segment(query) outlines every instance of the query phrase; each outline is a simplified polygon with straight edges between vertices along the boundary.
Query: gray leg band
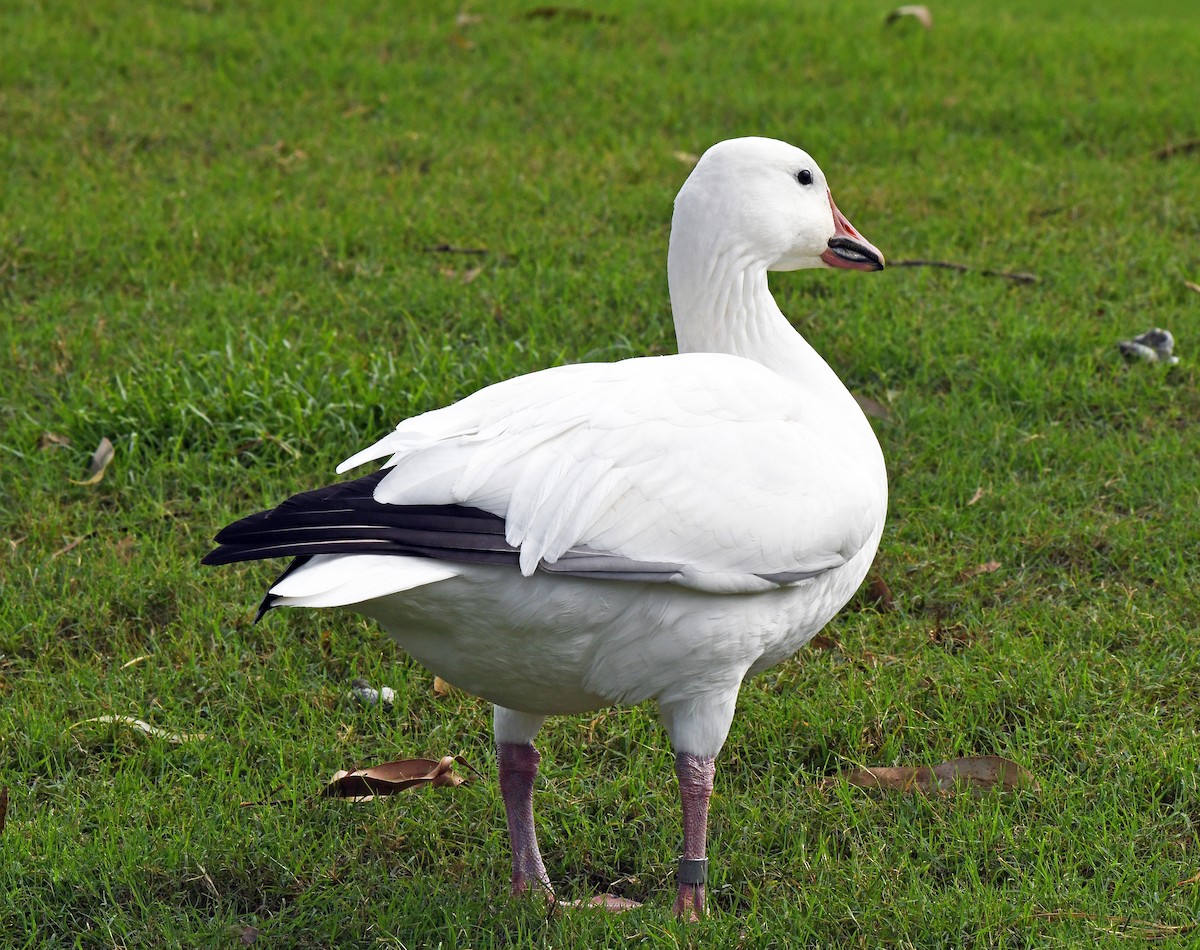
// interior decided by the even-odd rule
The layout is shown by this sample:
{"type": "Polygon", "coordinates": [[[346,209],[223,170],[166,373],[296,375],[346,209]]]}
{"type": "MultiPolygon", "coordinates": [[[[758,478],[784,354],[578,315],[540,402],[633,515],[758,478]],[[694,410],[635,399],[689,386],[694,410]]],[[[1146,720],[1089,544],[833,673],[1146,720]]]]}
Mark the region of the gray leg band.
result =
{"type": "Polygon", "coordinates": [[[679,858],[676,882],[680,885],[705,885],[707,880],[708,859],[699,859],[679,858]]]}

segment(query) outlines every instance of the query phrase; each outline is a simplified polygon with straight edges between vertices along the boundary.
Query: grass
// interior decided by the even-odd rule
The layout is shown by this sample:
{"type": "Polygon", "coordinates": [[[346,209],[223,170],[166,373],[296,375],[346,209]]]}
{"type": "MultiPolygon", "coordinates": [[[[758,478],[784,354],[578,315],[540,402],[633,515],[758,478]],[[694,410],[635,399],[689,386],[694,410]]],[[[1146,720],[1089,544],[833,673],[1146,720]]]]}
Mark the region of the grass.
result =
{"type": "Polygon", "coordinates": [[[659,10],[615,0],[598,15],[528,16],[532,3],[479,6],[480,21],[456,25],[453,3],[398,10],[362,3],[96,2],[8,4],[0,37],[0,380],[0,782],[11,794],[0,846],[0,929],[12,947],[287,946],[312,947],[1039,947],[1194,946],[1200,904],[1200,671],[1197,542],[1200,299],[1183,281],[1200,279],[1199,154],[1154,151],[1200,137],[1195,101],[1200,11],[1180,0],[1138,14],[1118,2],[935,6],[931,33],[908,21],[885,29],[878,3],[686,3],[659,10]],[[648,707],[548,723],[537,805],[546,860],[565,897],[613,888],[649,903],[627,917],[559,916],[504,898],[507,855],[485,704],[460,694],[434,697],[428,675],[351,614],[282,614],[249,623],[272,566],[201,570],[210,535],[233,517],[329,479],[336,463],[404,417],[545,364],[672,350],[663,265],[671,201],[693,154],[717,139],[754,132],[794,140],[824,164],[841,208],[891,259],[930,258],[1040,275],[1032,286],[971,273],[896,267],[875,276],[804,273],[774,280],[783,308],[854,389],[891,407],[878,429],[892,476],[891,516],[876,568],[896,597],[884,612],[859,599],[826,630],[840,650],[809,650],[747,686],[719,768],[712,820],[713,915],[687,928],[668,913],[679,826],[669,751],[648,707]],[[818,778],[858,764],[924,764],[984,752],[1011,757],[1035,773],[1037,791],[930,799],[819,791],[818,778]],[[465,753],[486,779],[354,807],[313,798],[334,768],[445,751],[465,753]],[[1114,342],[1158,324],[1176,332],[1181,364],[1124,365],[1114,342]],[[341,698],[355,675],[398,689],[395,712],[357,710],[341,698]],[[82,719],[123,714],[208,738],[179,745],[82,719]],[[102,436],[117,452],[101,483],[76,485],[102,436]],[[441,244],[489,250],[482,256],[432,251],[441,244]],[[71,444],[39,449],[47,431],[71,444]]]}

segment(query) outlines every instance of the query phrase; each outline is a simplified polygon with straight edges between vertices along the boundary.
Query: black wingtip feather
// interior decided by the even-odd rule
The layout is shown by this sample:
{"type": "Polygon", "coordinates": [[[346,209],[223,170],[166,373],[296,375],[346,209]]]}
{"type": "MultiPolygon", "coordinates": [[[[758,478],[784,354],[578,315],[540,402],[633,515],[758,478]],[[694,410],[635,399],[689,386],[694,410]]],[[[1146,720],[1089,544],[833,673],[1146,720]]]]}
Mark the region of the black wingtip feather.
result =
{"type": "Polygon", "coordinates": [[[477,563],[516,564],[519,551],[504,539],[504,519],[478,509],[453,505],[429,506],[386,505],[374,500],[374,491],[388,470],[384,469],[371,475],[294,495],[273,509],[255,513],[226,526],[214,538],[219,546],[204,556],[201,563],[212,566],[281,556],[294,557],[330,553],[352,554],[369,553],[417,556],[477,563]]]}

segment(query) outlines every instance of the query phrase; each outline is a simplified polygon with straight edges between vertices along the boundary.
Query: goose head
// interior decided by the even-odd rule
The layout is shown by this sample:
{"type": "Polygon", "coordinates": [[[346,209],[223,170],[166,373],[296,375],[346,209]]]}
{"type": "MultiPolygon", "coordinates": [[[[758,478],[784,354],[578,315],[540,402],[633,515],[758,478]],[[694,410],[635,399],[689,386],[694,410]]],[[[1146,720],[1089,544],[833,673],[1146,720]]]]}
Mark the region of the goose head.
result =
{"type": "Polygon", "coordinates": [[[676,198],[670,243],[688,245],[687,253],[715,260],[732,255],[750,265],[778,271],[826,267],[871,271],[884,268],[884,255],[858,232],[836,206],[821,168],[805,151],[781,141],[756,136],[723,141],[706,150],[676,198]]]}

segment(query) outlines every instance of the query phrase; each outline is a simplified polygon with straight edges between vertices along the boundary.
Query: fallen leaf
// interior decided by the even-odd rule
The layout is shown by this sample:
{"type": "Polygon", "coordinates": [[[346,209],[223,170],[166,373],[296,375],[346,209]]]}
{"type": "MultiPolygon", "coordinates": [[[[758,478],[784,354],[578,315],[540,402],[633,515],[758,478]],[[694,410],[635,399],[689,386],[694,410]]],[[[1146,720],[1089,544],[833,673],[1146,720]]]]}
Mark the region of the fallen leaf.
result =
{"type": "Polygon", "coordinates": [[[256,942],[260,932],[258,928],[250,925],[241,925],[231,928],[232,933],[241,944],[246,945],[251,945],[256,942]]]}
{"type": "Polygon", "coordinates": [[[321,797],[348,798],[356,802],[371,801],[375,796],[388,795],[419,785],[428,784],[434,787],[455,787],[467,780],[453,771],[452,766],[456,763],[474,771],[464,757],[447,755],[440,760],[420,758],[398,760],[365,769],[338,770],[321,793],[321,797]]]}
{"type": "Polygon", "coordinates": [[[70,480],[73,484],[84,485],[93,485],[99,483],[103,478],[106,470],[114,456],[115,452],[112,442],[106,437],[102,437],[98,446],[90,460],[87,478],[80,481],[70,480]]]}
{"type": "Polygon", "coordinates": [[[128,716],[118,715],[104,715],[83,720],[71,726],[70,730],[87,723],[102,723],[118,725],[124,725],[150,736],[161,738],[173,744],[178,744],[190,741],[206,739],[206,734],[200,733],[183,733],[175,732],[151,725],[143,720],[128,716]]]}
{"type": "Polygon", "coordinates": [[[866,600],[880,611],[893,609],[895,605],[893,596],[887,583],[877,575],[869,580],[866,592],[866,600]]]}
{"type": "Polygon", "coordinates": [[[927,30],[932,29],[933,23],[931,14],[927,6],[920,5],[903,5],[888,13],[885,23],[890,24],[906,17],[911,17],[915,19],[927,30]]]}
{"type": "Polygon", "coordinates": [[[435,676],[432,688],[434,695],[438,697],[445,697],[449,695],[453,689],[453,686],[439,676],[435,676]]]}
{"type": "Polygon", "coordinates": [[[43,450],[51,448],[61,448],[68,447],[72,444],[69,438],[53,432],[44,432],[40,437],[38,443],[38,449],[43,450]]]}
{"type": "Polygon", "coordinates": [[[838,787],[843,781],[854,787],[909,793],[916,792],[924,794],[952,792],[960,785],[968,787],[974,791],[996,788],[1006,792],[1025,787],[1037,790],[1038,786],[1031,773],[1016,763],[998,756],[986,755],[953,759],[933,767],[883,767],[863,768],[827,777],[818,786],[823,790],[838,787]]]}
{"type": "Polygon", "coordinates": [[[823,635],[818,634],[809,641],[810,648],[824,650],[841,650],[841,645],[836,641],[823,635]]]}
{"type": "Polygon", "coordinates": [[[987,494],[989,490],[985,490],[981,485],[976,490],[973,496],[967,503],[967,507],[974,505],[979,501],[987,494]]]}
{"type": "Polygon", "coordinates": [[[888,421],[892,420],[892,415],[889,409],[877,401],[869,397],[855,393],[853,397],[866,416],[888,421]]]}
{"type": "Polygon", "coordinates": [[[7,786],[0,787],[0,832],[3,832],[6,822],[8,803],[9,790],[7,786]]]}
{"type": "Polygon", "coordinates": [[[959,580],[967,580],[978,575],[995,572],[1002,566],[1000,562],[992,560],[982,564],[976,565],[963,571],[959,575],[959,580]]]}

